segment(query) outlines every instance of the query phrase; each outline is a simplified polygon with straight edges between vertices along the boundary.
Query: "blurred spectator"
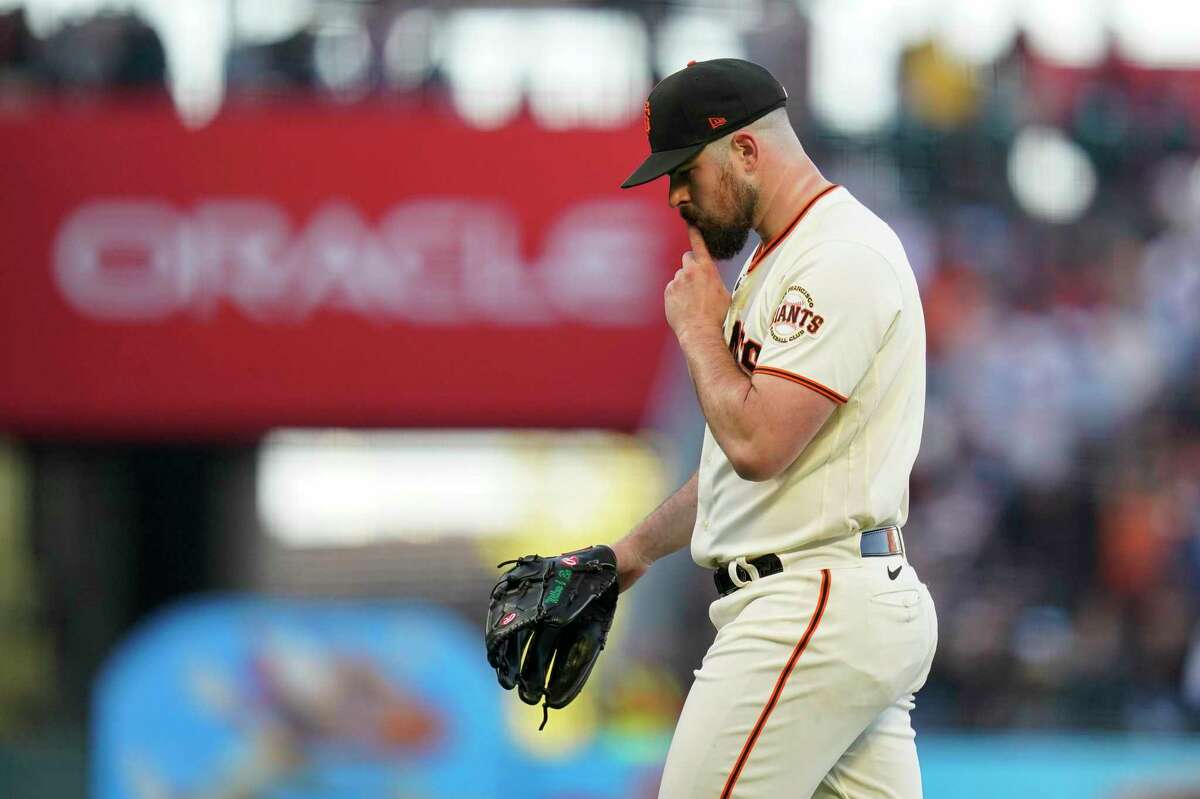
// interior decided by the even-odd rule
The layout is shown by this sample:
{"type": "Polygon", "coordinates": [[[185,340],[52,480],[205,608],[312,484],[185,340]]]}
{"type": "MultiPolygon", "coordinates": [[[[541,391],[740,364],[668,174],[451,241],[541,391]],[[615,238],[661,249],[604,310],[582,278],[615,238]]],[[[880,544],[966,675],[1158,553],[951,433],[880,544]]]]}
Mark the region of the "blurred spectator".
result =
{"type": "Polygon", "coordinates": [[[138,17],[129,15],[101,15],[73,24],[66,25],[49,37],[40,48],[40,68],[48,82],[64,89],[144,89],[164,86],[165,77],[165,52],[157,34],[138,17]]]}

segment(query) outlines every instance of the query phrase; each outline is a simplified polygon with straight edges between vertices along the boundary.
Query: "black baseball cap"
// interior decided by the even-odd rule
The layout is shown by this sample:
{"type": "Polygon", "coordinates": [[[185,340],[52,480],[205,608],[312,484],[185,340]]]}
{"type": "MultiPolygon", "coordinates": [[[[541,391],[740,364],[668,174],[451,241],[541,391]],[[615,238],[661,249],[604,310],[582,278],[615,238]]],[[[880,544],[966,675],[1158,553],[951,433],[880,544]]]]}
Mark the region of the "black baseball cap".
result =
{"type": "Polygon", "coordinates": [[[753,122],[769,112],[786,105],[787,91],[764,67],[741,59],[723,58],[689,63],[687,67],[666,77],[654,87],[644,107],[644,124],[652,153],[620,186],[626,189],[648,182],[668,173],[688,161],[709,143],[753,122]]]}

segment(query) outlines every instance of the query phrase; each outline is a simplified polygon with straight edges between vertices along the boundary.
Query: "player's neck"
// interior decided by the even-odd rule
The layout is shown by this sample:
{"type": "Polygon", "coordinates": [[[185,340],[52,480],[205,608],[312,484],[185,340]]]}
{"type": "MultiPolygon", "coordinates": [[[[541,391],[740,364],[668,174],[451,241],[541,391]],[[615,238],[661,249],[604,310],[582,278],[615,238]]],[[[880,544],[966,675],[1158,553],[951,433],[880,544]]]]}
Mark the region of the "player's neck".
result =
{"type": "Polygon", "coordinates": [[[832,185],[816,168],[811,162],[796,164],[783,173],[762,199],[762,216],[755,228],[765,245],[769,245],[791,225],[799,214],[822,192],[832,185]]]}

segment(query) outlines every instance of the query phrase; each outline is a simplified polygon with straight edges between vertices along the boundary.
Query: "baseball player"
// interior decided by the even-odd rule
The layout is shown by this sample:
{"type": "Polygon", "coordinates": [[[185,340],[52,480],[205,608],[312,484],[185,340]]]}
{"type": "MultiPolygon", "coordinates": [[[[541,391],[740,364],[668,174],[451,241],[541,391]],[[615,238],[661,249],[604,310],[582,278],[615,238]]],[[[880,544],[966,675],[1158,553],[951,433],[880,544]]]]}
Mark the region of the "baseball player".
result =
{"type": "Polygon", "coordinates": [[[687,224],[691,248],[664,294],[666,317],[682,349],[707,424],[698,472],[614,547],[621,590],[628,589],[655,560],[688,544],[695,562],[713,570],[718,594],[708,613],[717,632],[691,687],[666,760],[659,799],[822,797],[920,797],[921,781],[910,716],[914,694],[924,684],[936,646],[936,615],[931,597],[907,559],[900,529],[908,513],[908,477],[918,449],[924,411],[925,343],[923,316],[913,271],[894,232],[847,190],[826,180],[809,159],[785,116],[786,91],[764,68],[738,59],[692,62],[654,87],[644,111],[651,154],[622,187],[669,176],[669,201],[687,224]],[[752,228],[762,239],[729,294],[713,262],[740,252],[752,228]]]}

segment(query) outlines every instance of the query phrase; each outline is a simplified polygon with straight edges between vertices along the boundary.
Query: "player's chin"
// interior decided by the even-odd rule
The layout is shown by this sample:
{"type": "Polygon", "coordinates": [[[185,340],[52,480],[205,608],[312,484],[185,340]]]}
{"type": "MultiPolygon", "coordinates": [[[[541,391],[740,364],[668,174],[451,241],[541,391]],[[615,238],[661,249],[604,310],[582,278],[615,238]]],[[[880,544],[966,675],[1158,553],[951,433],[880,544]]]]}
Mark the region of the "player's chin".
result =
{"type": "Polygon", "coordinates": [[[727,260],[739,254],[745,246],[749,237],[749,229],[728,227],[710,228],[698,227],[710,255],[717,260],[727,260]]]}

